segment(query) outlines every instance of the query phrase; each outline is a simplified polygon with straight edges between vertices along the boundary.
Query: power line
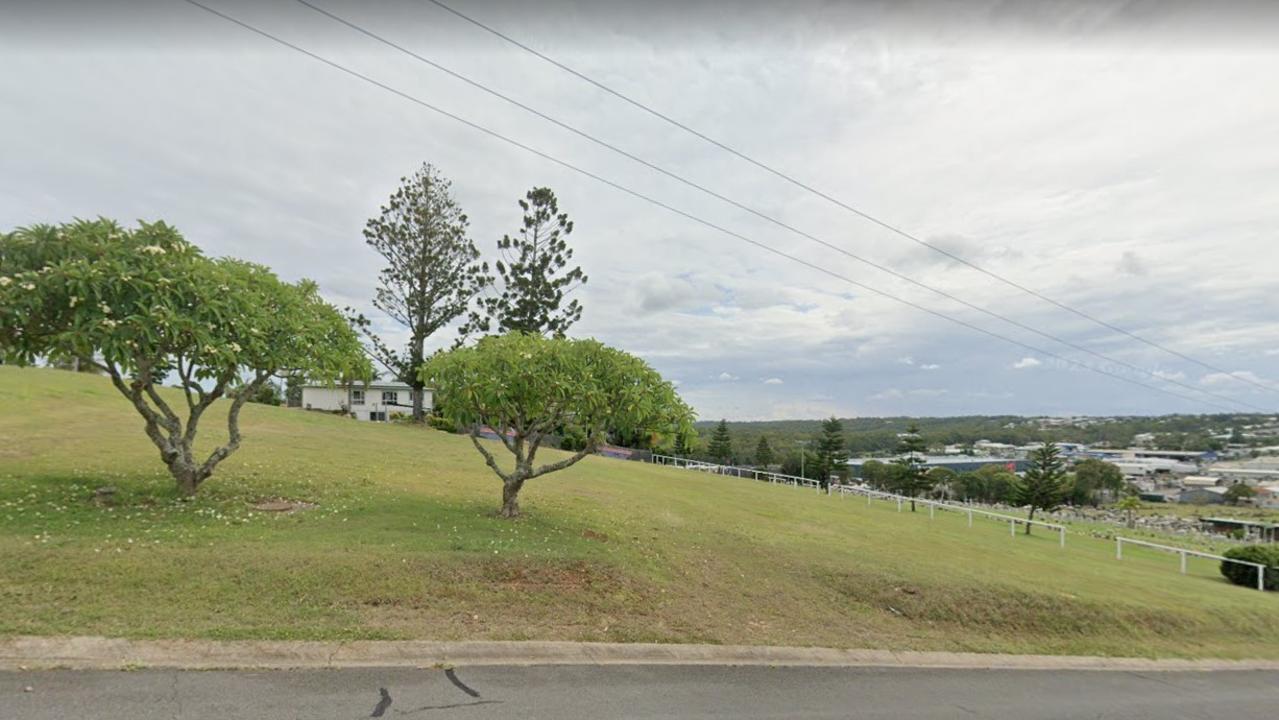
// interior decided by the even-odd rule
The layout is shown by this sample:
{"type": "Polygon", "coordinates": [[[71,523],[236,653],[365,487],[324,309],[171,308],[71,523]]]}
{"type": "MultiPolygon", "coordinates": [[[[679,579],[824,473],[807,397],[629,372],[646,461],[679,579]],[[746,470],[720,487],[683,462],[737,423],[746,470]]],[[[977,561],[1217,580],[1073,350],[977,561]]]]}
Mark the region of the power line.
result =
{"type": "Polygon", "coordinates": [[[1105,361],[1164,382],[1261,412],[1269,412],[1269,409],[1182,382],[1174,378],[1164,377],[1131,363],[1114,358],[965,300],[955,295],[914,279],[894,269],[865,258],[831,242],[822,239],[684,177],[521,102],[486,85],[451,69],[366,28],[305,0],[295,0],[300,4],[347,27],[494,97],[498,98],[531,114],[672,179],[793,233],[890,275],[1011,325],[1105,361]]]}
{"type": "Polygon", "coordinates": [[[1204,368],[1272,392],[1279,392],[1278,388],[1239,375],[1198,359],[1132,332],[1048,296],[966,259],[818,189],[697,130],[576,70],[517,40],[469,16],[438,0],[425,0],[432,4],[629,104],[735,156],[740,159],[897,235],[1021,291],[1088,321],[1204,368]]]}
{"type": "MultiPolygon", "coordinates": [[[[1186,395],[1146,383],[1057,354],[945,314],[852,279],[846,276],[733,231],[591,172],[462,117],[272,34],[246,22],[203,4],[197,0],[183,0],[189,4],[317,61],[489,136],[658,207],[778,256],[865,290],[969,329],[1050,358],[1125,382],[1196,403],[1206,403],[1202,399],[1186,395]]],[[[1232,408],[1208,402],[1207,404],[1234,413],[1232,408]]]]}

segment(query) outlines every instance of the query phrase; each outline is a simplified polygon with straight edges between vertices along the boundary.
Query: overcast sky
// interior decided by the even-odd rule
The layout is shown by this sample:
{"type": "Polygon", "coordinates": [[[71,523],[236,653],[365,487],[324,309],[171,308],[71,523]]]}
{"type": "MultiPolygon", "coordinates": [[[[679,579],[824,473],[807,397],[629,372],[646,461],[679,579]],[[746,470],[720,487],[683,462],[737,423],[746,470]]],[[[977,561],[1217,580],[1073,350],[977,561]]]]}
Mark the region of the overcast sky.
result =
{"type": "MultiPolygon", "coordinates": [[[[370,309],[380,258],[364,245],[360,230],[405,174],[428,161],[451,179],[478,247],[491,256],[497,239],[519,226],[518,198],[533,185],[550,185],[576,224],[570,240],[591,282],[576,293],[586,309],[572,336],[592,336],[647,358],[706,418],[769,419],[896,414],[1140,414],[1217,411],[1216,405],[1279,407],[1279,393],[1242,383],[1083,320],[888,232],[654,118],[422,0],[309,1],[576,127],[803,231],[938,289],[1118,360],[1112,365],[911,285],[648,170],[346,28],[296,2],[201,1],[406,93],[822,268],[1034,347],[1200,399],[1190,401],[1106,377],[887,299],[621,193],[337,71],[178,0],[120,3],[10,2],[0,5],[0,228],[89,216],[170,221],[207,252],[265,263],[287,278],[313,277],[333,304],[370,309]],[[1123,362],[1218,396],[1208,396],[1126,369],[1123,362]]],[[[473,0],[447,0],[452,6],[743,152],[1007,278],[1175,350],[1263,383],[1279,379],[1279,3],[788,3],[784,5],[560,3],[531,8],[473,0]]]]}

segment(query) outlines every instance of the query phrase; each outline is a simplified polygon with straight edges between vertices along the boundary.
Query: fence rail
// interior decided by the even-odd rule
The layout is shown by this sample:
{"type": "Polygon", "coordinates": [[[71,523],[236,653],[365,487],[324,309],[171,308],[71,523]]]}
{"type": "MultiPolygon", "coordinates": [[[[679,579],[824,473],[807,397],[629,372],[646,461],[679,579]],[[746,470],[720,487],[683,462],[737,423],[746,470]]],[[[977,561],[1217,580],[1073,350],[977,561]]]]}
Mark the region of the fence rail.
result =
{"type": "MultiPolygon", "coordinates": [[[[912,502],[929,507],[930,520],[937,509],[966,514],[969,528],[973,525],[974,515],[1009,523],[1010,533],[1015,535],[1018,524],[1040,526],[1056,530],[1059,535],[1059,546],[1065,548],[1066,530],[1064,525],[1022,518],[955,503],[910,497],[872,489],[863,485],[841,485],[829,486],[842,497],[850,494],[866,496],[868,506],[873,498],[896,502],[899,513],[906,502],[912,502]]],[[[775,472],[710,463],[653,453],[651,462],[675,467],[795,486],[816,488],[820,493],[820,483],[811,479],[775,472]]],[[[1116,558],[1122,559],[1124,542],[1179,554],[1181,562],[1181,573],[1185,575],[1187,557],[1192,556],[1256,567],[1258,572],[1257,589],[1264,591],[1264,579],[1267,566],[1261,563],[1239,560],[1209,553],[1117,536],[1116,558]]]]}
{"type": "Polygon", "coordinates": [[[1187,574],[1187,557],[1191,556],[1238,564],[1257,568],[1257,589],[1264,591],[1264,579],[1267,566],[1261,563],[1239,560],[1219,555],[1129,538],[1120,537],[1116,536],[1116,559],[1123,560],[1123,543],[1128,543],[1167,552],[1180,554],[1180,574],[1187,574]]]}
{"type": "MultiPolygon", "coordinates": [[[[912,497],[876,490],[860,485],[841,485],[830,485],[832,491],[843,495],[852,494],[866,496],[868,505],[871,499],[879,499],[896,502],[899,512],[905,503],[913,503],[929,507],[930,518],[934,517],[935,511],[940,510],[966,514],[970,528],[975,516],[1009,523],[1010,534],[1014,536],[1018,525],[1044,527],[1058,532],[1060,548],[1066,545],[1066,530],[1064,525],[1013,516],[972,507],[963,504],[912,497]]],[[[653,454],[652,462],[676,467],[802,487],[812,487],[821,492],[820,483],[811,479],[775,472],[698,461],[672,456],[653,454]]]]}

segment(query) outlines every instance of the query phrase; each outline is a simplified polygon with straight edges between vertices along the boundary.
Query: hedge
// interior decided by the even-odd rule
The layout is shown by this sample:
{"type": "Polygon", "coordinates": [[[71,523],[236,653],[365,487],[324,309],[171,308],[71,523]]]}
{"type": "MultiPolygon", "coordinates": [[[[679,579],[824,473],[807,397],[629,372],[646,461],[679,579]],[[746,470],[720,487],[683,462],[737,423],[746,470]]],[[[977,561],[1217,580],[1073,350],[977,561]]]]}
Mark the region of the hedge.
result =
{"type": "MultiPolygon", "coordinates": [[[[1266,565],[1264,584],[1265,590],[1279,590],[1279,545],[1261,545],[1257,544],[1231,548],[1224,553],[1224,557],[1266,565]]],[[[1220,571],[1222,575],[1235,584],[1256,588],[1258,568],[1231,562],[1221,561],[1220,571]]]]}

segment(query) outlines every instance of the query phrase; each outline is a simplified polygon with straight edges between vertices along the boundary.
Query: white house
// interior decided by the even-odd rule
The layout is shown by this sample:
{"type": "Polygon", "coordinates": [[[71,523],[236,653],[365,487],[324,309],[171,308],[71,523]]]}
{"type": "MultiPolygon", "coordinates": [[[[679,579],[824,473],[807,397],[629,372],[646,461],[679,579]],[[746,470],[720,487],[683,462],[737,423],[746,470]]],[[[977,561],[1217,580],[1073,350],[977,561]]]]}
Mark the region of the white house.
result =
{"type": "MultiPolygon", "coordinates": [[[[301,404],[304,409],[348,413],[353,414],[358,420],[387,421],[395,414],[412,414],[413,390],[408,384],[394,381],[374,381],[367,384],[357,383],[350,385],[325,385],[303,386],[301,404]]],[[[423,407],[429,411],[432,407],[432,391],[428,388],[423,391],[423,407]]]]}

